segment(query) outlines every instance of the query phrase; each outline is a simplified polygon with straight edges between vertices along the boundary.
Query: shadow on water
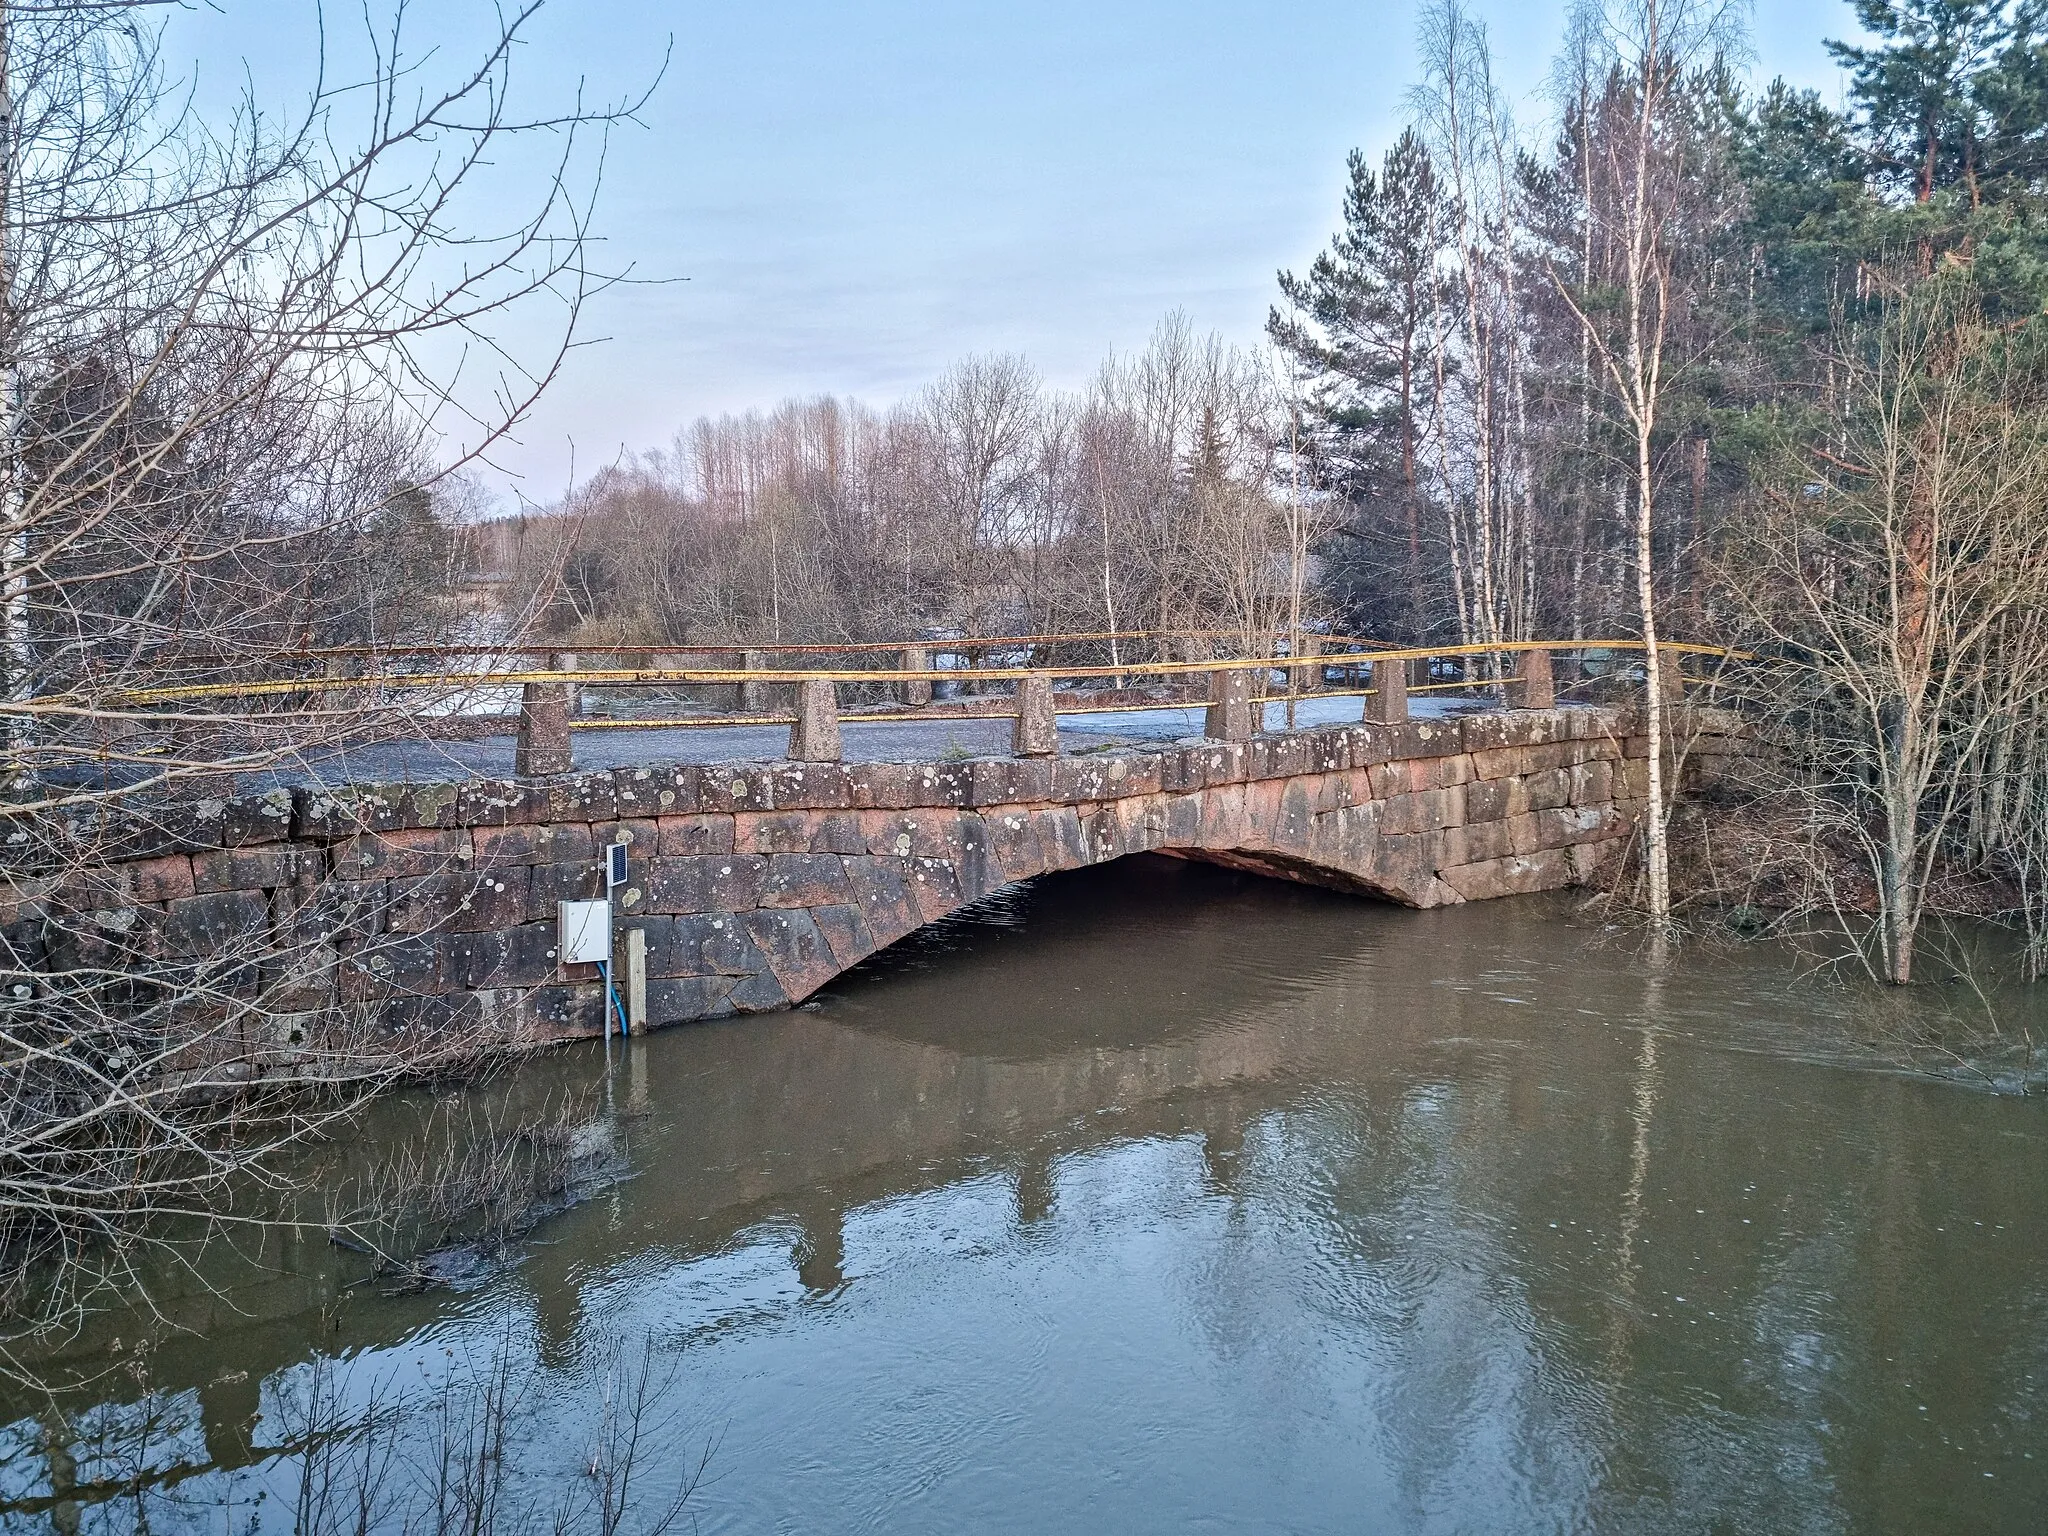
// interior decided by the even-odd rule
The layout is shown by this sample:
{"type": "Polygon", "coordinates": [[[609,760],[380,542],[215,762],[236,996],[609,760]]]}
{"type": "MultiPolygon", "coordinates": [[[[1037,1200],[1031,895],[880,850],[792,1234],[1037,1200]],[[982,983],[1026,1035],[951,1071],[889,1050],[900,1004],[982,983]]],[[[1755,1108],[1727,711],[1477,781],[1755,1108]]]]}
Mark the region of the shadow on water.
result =
{"type": "MultiPolygon", "coordinates": [[[[1586,1527],[1611,1530],[2039,1529],[2048,1503],[2048,1279],[2042,1272],[2048,1141],[2042,1106],[1854,1068],[1849,995],[1800,985],[1770,949],[1684,952],[1662,969],[1553,899],[1420,913],[1150,856],[1017,889],[876,957],[800,1010],[557,1053],[478,1093],[508,1102],[582,1091],[607,1104],[635,1175],[550,1225],[517,1266],[472,1293],[389,1296],[362,1284],[364,1261],[304,1229],[154,1280],[164,1319],[146,1367],[58,1394],[57,1411],[17,1392],[0,1445],[0,1502],[9,1528],[62,1529],[51,1490],[92,1424],[164,1416],[160,1462],[180,1479],[153,1523],[218,1526],[228,1500],[265,1530],[289,1515],[248,1502],[288,1464],[283,1405],[320,1358],[354,1384],[428,1382],[439,1360],[510,1353],[534,1379],[522,1477],[540,1491],[574,1475],[593,1380],[618,1338],[644,1336],[680,1365],[677,1392],[726,1427],[698,1512],[707,1530],[1187,1529],[1415,1530],[1586,1527]]],[[[52,1379],[130,1358],[140,1320],[104,1316],[41,1362],[52,1379]]],[[[419,1109],[382,1105],[346,1158],[373,1157],[419,1109]]]]}

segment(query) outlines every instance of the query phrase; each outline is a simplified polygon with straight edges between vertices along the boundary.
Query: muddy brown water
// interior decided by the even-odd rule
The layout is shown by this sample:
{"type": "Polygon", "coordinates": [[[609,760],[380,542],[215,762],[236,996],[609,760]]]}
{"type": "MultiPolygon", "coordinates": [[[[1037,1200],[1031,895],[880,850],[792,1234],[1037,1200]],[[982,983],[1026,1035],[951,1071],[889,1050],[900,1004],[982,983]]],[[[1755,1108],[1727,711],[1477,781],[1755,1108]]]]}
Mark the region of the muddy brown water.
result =
{"type": "Polygon", "coordinates": [[[576,1084],[609,1108],[603,1126],[633,1175],[540,1230],[517,1262],[466,1290],[391,1297],[362,1281],[365,1261],[311,1233],[209,1253],[200,1274],[154,1277],[163,1323],[108,1316],[37,1362],[51,1382],[98,1371],[46,1403],[15,1389],[0,1406],[0,1521],[8,1531],[291,1530],[309,1456],[381,1455],[380,1528],[418,1527],[432,1448],[500,1362],[512,1387],[500,1528],[531,1528],[588,1490],[591,1446],[647,1361],[635,1515],[652,1515],[688,1467],[708,1466],[687,1507],[701,1531],[2043,1531],[2048,1515],[2048,1105],[1894,1072],[1860,1046],[1859,993],[1800,980],[1772,947],[1689,947],[1663,965],[1557,898],[1419,913],[1150,856],[1014,891],[842,978],[809,1009],[558,1052],[484,1097],[576,1084]]]}

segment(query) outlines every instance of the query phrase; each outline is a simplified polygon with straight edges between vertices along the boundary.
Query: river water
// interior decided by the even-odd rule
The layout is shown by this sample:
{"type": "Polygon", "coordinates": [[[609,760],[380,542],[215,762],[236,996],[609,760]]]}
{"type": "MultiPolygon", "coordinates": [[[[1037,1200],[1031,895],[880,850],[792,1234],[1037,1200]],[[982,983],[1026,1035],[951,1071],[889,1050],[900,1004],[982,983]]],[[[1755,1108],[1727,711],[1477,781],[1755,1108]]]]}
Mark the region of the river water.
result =
{"type": "Polygon", "coordinates": [[[518,1261],[463,1290],[394,1296],[362,1281],[367,1261],[310,1233],[157,1278],[164,1325],[104,1318],[43,1362],[49,1377],[106,1368],[47,1407],[17,1390],[0,1410],[0,1517],[8,1530],[289,1530],[311,1464],[379,1467],[373,1525],[418,1524],[434,1449],[459,1440],[497,1384],[505,1444],[499,1528],[544,1528],[564,1499],[591,1501],[593,1444],[640,1425],[627,1531],[645,1528],[686,1472],[702,1467],[680,1528],[710,1531],[2034,1531],[2048,1528],[2048,1105],[1887,1070],[1853,990],[1803,981],[1774,949],[1691,945],[1663,964],[1562,900],[1528,898],[1424,914],[1156,857],[1014,891],[844,977],[807,1009],[551,1055],[510,1091],[579,1084],[632,1175],[538,1230],[518,1261]]]}

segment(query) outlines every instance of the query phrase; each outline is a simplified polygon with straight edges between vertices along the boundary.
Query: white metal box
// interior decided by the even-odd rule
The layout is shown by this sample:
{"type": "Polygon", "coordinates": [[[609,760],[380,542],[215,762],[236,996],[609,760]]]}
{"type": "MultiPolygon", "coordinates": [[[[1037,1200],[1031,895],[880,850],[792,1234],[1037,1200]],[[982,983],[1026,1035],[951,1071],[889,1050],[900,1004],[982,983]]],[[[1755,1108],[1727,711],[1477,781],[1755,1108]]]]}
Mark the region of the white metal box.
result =
{"type": "Polygon", "coordinates": [[[558,902],[558,956],[563,963],[609,962],[612,948],[610,902],[602,900],[564,900],[558,902]]]}

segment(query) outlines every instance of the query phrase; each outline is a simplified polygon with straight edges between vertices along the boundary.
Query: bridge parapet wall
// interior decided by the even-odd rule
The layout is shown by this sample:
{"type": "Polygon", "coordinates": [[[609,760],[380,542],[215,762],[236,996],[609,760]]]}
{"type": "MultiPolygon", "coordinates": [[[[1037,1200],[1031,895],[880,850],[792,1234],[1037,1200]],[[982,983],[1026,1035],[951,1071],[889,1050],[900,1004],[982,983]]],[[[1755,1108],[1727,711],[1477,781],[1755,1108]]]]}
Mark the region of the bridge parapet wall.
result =
{"type": "MultiPolygon", "coordinates": [[[[244,937],[254,951],[290,955],[292,1005],[361,1004],[394,1029],[467,1029],[526,1044],[599,1031],[604,1007],[595,967],[560,964],[555,951],[555,902],[600,895],[599,852],[620,840],[631,847],[629,882],[615,894],[620,926],[646,935],[648,1021],[657,1025],[788,1006],[879,949],[1008,883],[1149,850],[1196,857],[1424,907],[1587,884],[1628,842],[1647,784],[1646,742],[1628,708],[1563,708],[1315,729],[1251,739],[1042,759],[988,758],[936,762],[675,765],[527,780],[283,790],[252,798],[186,802],[77,832],[119,855],[86,875],[40,876],[17,860],[0,890],[0,918],[19,953],[36,947],[56,964],[119,965],[123,956],[202,956],[244,937]]],[[[1685,732],[1699,761],[1717,763],[1744,750],[1746,736],[1735,717],[1693,710],[1685,732]]]]}

